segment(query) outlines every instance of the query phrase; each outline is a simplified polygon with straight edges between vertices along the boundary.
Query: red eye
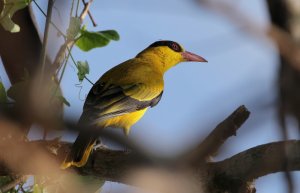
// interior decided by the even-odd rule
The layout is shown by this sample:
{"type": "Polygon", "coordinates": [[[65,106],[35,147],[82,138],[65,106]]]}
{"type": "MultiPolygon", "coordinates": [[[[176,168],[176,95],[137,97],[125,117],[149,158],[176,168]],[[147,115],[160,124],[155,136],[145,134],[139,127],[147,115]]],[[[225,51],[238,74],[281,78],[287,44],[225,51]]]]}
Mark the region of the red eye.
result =
{"type": "Polygon", "coordinates": [[[173,50],[177,52],[181,49],[180,48],[178,44],[175,43],[171,44],[172,51],[173,50]]]}
{"type": "Polygon", "coordinates": [[[179,46],[176,44],[174,42],[171,46],[173,50],[178,51],[179,50],[179,46]]]}

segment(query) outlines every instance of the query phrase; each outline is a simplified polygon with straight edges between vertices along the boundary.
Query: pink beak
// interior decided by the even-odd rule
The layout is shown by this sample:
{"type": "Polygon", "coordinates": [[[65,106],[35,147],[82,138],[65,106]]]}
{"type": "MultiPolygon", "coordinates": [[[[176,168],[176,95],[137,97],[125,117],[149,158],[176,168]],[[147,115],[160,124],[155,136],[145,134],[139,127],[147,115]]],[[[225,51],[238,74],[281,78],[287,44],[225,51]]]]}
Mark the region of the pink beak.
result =
{"type": "Polygon", "coordinates": [[[191,61],[192,63],[192,61],[197,62],[208,62],[207,60],[200,56],[190,52],[186,51],[185,51],[181,53],[182,57],[187,61],[191,61]]]}

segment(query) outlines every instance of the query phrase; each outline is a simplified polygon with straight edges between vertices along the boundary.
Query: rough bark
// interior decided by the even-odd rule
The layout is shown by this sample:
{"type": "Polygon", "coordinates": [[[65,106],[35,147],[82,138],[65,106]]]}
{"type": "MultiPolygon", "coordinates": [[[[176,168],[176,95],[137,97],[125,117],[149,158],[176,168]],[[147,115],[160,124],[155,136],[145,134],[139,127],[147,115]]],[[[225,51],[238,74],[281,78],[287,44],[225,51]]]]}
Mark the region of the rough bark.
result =
{"type": "MultiPolygon", "coordinates": [[[[186,154],[190,159],[176,158],[173,160],[153,159],[145,153],[141,154],[139,149],[131,145],[132,151],[122,151],[112,150],[104,147],[98,148],[92,153],[86,165],[80,168],[71,168],[66,171],[74,171],[83,176],[93,176],[100,179],[140,186],[143,186],[135,181],[127,180],[130,172],[145,168],[156,170],[172,171],[172,175],[179,174],[186,175],[186,172],[190,174],[191,181],[200,182],[201,188],[208,192],[215,193],[225,192],[236,193],[251,193],[256,192],[252,182],[258,178],[273,173],[287,170],[292,171],[300,170],[300,141],[296,140],[277,142],[261,145],[247,150],[222,161],[215,162],[207,161],[204,155],[208,155],[215,152],[225,139],[233,135],[239,127],[247,118],[249,114],[248,110],[242,105],[232,114],[218,125],[206,139],[200,145],[214,136],[216,144],[211,143],[215,147],[208,154],[204,154],[200,150],[202,160],[194,153],[198,151],[191,151],[190,155],[186,154]],[[184,165],[182,159],[187,162],[184,165]]],[[[2,159],[7,157],[14,156],[12,160],[17,161],[9,168],[5,162],[0,165],[0,175],[8,175],[17,173],[20,175],[37,174],[44,175],[52,175],[65,171],[59,170],[59,165],[70,150],[72,143],[61,142],[56,139],[51,141],[42,141],[20,142],[12,141],[11,146],[7,140],[4,145],[0,145],[2,159]],[[45,162],[45,160],[49,160],[46,168],[37,167],[35,163],[45,162]],[[36,151],[43,154],[41,161],[36,151]],[[15,151],[20,151],[20,148],[22,153],[14,154],[15,151]],[[27,160],[27,162],[20,162],[17,160],[27,160]],[[31,168],[30,161],[34,164],[31,168]],[[21,166],[26,164],[26,168],[21,166]]],[[[124,144],[130,144],[125,141],[120,142],[124,144]]],[[[198,149],[203,149],[199,145],[198,149]]]]}

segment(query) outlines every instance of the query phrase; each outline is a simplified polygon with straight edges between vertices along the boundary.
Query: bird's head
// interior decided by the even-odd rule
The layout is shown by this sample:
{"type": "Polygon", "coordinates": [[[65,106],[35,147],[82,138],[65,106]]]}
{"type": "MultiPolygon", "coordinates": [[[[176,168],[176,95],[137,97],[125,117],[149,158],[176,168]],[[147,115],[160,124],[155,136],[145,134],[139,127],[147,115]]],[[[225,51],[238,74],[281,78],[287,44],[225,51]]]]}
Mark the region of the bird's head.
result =
{"type": "Polygon", "coordinates": [[[161,65],[162,66],[158,66],[165,72],[170,68],[181,62],[208,62],[203,57],[187,51],[179,44],[173,41],[163,40],[159,41],[157,41],[153,43],[148,47],[138,54],[136,57],[145,59],[150,60],[157,65],[161,65]]]}

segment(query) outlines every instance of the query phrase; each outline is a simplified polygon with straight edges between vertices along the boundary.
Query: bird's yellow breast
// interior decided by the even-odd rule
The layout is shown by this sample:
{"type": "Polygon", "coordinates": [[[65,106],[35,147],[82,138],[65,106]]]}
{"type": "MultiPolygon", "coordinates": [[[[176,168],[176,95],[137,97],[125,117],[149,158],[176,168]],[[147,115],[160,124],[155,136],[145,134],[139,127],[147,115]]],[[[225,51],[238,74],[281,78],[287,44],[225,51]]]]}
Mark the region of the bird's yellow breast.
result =
{"type": "Polygon", "coordinates": [[[163,91],[164,85],[163,75],[159,68],[157,68],[158,64],[154,61],[143,60],[138,58],[134,58],[123,63],[113,68],[104,74],[99,81],[102,82],[107,82],[109,86],[111,84],[120,86],[124,88],[124,94],[138,100],[143,101],[147,101],[152,99],[159,95],[163,91]],[[126,91],[126,86],[134,84],[141,85],[137,90],[126,91]]]}
{"type": "Polygon", "coordinates": [[[98,126],[105,128],[106,127],[111,127],[122,128],[125,134],[128,135],[131,127],[133,125],[140,119],[141,119],[144,114],[147,110],[147,108],[144,109],[130,113],[111,118],[98,123],[98,126]]]}

